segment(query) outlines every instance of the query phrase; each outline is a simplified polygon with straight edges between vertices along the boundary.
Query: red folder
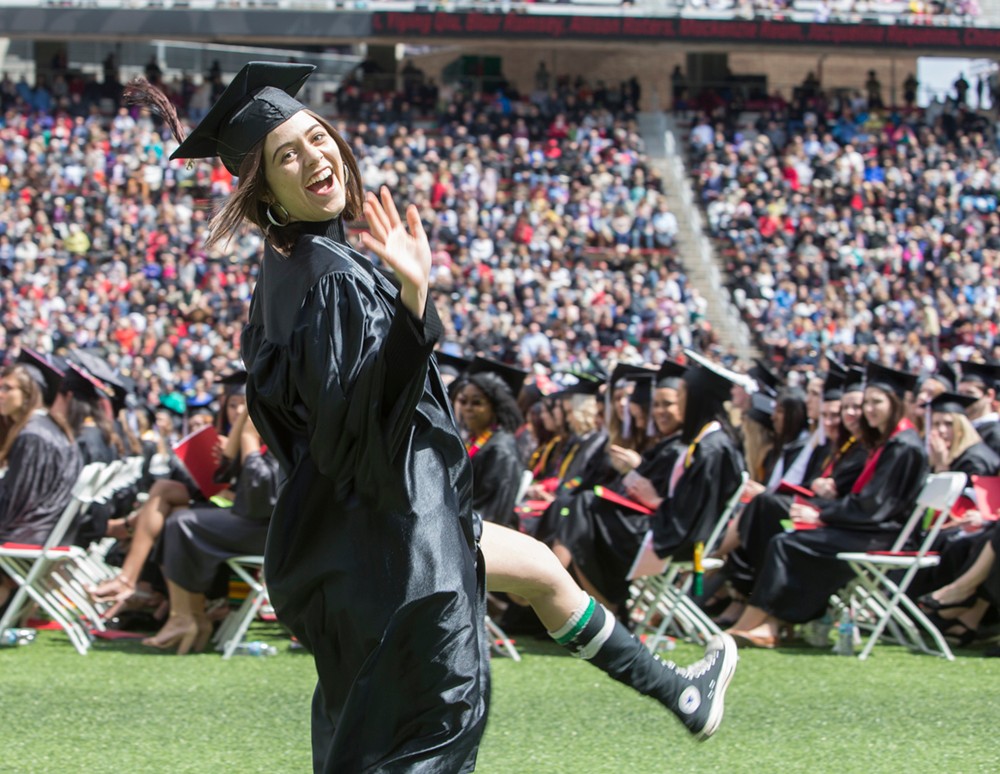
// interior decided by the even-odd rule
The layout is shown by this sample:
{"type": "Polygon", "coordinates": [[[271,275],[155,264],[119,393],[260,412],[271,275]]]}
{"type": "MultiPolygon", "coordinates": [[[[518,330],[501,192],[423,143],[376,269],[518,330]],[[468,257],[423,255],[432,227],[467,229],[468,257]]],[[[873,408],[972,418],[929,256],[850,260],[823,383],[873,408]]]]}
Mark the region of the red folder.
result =
{"type": "Polygon", "coordinates": [[[804,531],[813,530],[818,528],[822,525],[814,522],[808,522],[793,520],[792,524],[796,532],[797,531],[804,531]]]}
{"type": "Polygon", "coordinates": [[[594,489],[595,494],[599,497],[615,504],[635,511],[639,513],[648,515],[654,512],[646,506],[622,496],[609,489],[602,486],[596,486],[594,489]]]}
{"type": "Polygon", "coordinates": [[[807,498],[811,498],[815,496],[815,492],[805,487],[789,483],[783,479],[779,484],[776,490],[776,494],[792,494],[807,498]]]}
{"type": "Polygon", "coordinates": [[[214,426],[209,425],[185,437],[174,446],[173,450],[207,500],[227,488],[226,484],[219,484],[214,481],[214,475],[219,465],[216,454],[219,438],[214,426]]]}
{"type": "Polygon", "coordinates": [[[1000,509],[1000,477],[994,476],[989,477],[973,475],[971,479],[975,491],[978,508],[985,520],[997,520],[1000,509]]]}

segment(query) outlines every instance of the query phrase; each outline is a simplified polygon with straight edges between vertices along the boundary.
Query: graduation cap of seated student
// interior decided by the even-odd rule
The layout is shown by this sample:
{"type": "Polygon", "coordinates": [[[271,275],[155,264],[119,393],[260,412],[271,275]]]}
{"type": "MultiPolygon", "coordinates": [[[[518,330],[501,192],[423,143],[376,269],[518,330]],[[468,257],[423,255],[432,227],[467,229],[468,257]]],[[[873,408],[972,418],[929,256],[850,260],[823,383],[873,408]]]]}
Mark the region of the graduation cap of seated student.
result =
{"type": "Polygon", "coordinates": [[[824,379],[822,398],[823,401],[833,401],[842,399],[844,391],[844,387],[847,377],[846,369],[842,369],[838,371],[831,369],[827,373],[824,379]]]}
{"type": "MultiPolygon", "coordinates": [[[[634,403],[644,406],[649,417],[652,398],[652,384],[657,371],[640,366],[624,363],[617,363],[608,380],[608,389],[604,392],[605,410],[605,424],[610,425],[612,411],[613,391],[631,386],[632,390],[628,397],[628,403],[634,403]]],[[[623,416],[621,432],[623,437],[631,438],[632,422],[631,412],[627,409],[623,416]]]]}
{"type": "Polygon", "coordinates": [[[596,396],[600,391],[605,381],[585,373],[558,372],[552,375],[552,380],[557,386],[557,390],[549,397],[560,398],[577,394],[596,396]]]}
{"type": "Polygon", "coordinates": [[[746,418],[754,421],[770,430],[774,430],[773,421],[773,416],[777,403],[776,399],[763,393],[756,393],[751,396],[750,406],[746,413],[746,418]]]}
{"type": "Polygon", "coordinates": [[[724,401],[730,398],[732,385],[738,385],[753,393],[754,379],[748,375],[739,374],[712,361],[692,350],[684,350],[685,354],[691,363],[684,376],[689,396],[696,398],[700,396],[711,397],[719,401],[724,401]]]}
{"type": "Polygon", "coordinates": [[[864,387],[865,371],[861,368],[856,366],[852,366],[847,369],[847,373],[842,388],[842,394],[846,394],[850,392],[863,391],[864,387]]]}
{"type": "Polygon", "coordinates": [[[676,389],[682,380],[684,375],[688,367],[673,360],[665,360],[661,365],[656,376],[656,388],[665,388],[676,389]]]}
{"type": "Polygon", "coordinates": [[[895,394],[903,400],[907,391],[912,392],[916,386],[917,376],[874,362],[869,362],[865,371],[866,387],[875,387],[895,394]]]}
{"type": "Polygon", "coordinates": [[[747,375],[753,379],[756,384],[758,390],[767,394],[772,397],[776,397],[782,386],[782,382],[779,376],[761,359],[755,357],[753,366],[748,370],[747,375]]]}
{"type": "Polygon", "coordinates": [[[89,401],[95,401],[102,398],[110,400],[113,394],[111,388],[101,382],[84,369],[74,363],[70,362],[58,389],[58,393],[68,393],[78,399],[89,401]]]}
{"type": "Polygon", "coordinates": [[[960,383],[977,383],[982,385],[986,389],[996,389],[998,383],[1000,383],[1000,364],[989,362],[966,362],[961,364],[961,374],[960,383]]]}
{"type": "Polygon", "coordinates": [[[954,368],[948,363],[940,360],[937,370],[926,378],[926,379],[936,381],[942,385],[946,392],[954,392],[959,382],[958,376],[954,368]]]}
{"type": "Polygon", "coordinates": [[[223,388],[223,394],[226,396],[238,396],[246,394],[246,386],[248,377],[248,373],[243,369],[236,369],[231,372],[221,377],[218,382],[223,388]]]}
{"type": "Polygon", "coordinates": [[[135,387],[134,381],[121,376],[101,357],[90,351],[77,348],[70,353],[70,362],[74,363],[108,388],[111,394],[107,396],[111,401],[115,415],[126,406],[126,397],[130,391],[134,391],[135,387]]]}
{"type": "Polygon", "coordinates": [[[237,176],[244,157],[270,132],[307,106],[294,98],[315,69],[314,65],[262,62],[250,62],[240,70],[205,117],[171,155],[171,159],[185,159],[219,157],[228,171],[237,176]]]}
{"type": "Polygon", "coordinates": [[[515,400],[519,395],[529,374],[523,369],[488,358],[477,355],[466,371],[466,375],[470,376],[483,373],[491,373],[499,377],[509,389],[515,400]]]}
{"type": "Polygon", "coordinates": [[[438,365],[438,369],[442,376],[448,376],[454,379],[465,373],[472,364],[472,360],[461,356],[448,353],[440,350],[434,352],[438,365]]]}
{"type": "Polygon", "coordinates": [[[932,412],[947,413],[964,413],[968,407],[979,400],[972,396],[963,395],[955,393],[945,392],[932,399],[928,404],[932,412]]]}
{"type": "Polygon", "coordinates": [[[22,348],[16,362],[24,367],[30,376],[40,387],[45,405],[50,406],[54,401],[61,382],[65,374],[64,370],[59,368],[42,354],[28,348],[22,348]]]}

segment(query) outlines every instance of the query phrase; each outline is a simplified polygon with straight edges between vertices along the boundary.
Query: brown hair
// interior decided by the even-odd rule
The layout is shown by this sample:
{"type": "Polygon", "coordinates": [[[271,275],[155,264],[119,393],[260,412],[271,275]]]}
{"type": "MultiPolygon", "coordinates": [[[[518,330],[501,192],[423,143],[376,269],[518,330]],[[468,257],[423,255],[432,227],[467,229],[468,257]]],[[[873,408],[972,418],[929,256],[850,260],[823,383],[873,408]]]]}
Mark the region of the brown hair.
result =
{"type": "Polygon", "coordinates": [[[860,419],[859,434],[864,445],[870,449],[874,449],[885,444],[895,430],[904,415],[905,409],[903,400],[893,392],[876,387],[871,387],[867,389],[877,389],[888,397],[892,408],[887,427],[884,434],[869,424],[863,412],[860,419]]]}
{"type": "Polygon", "coordinates": [[[0,464],[6,464],[11,447],[21,431],[30,419],[35,410],[42,407],[42,398],[41,389],[23,366],[14,364],[5,368],[0,373],[0,379],[12,376],[17,380],[18,386],[24,396],[24,400],[20,410],[17,414],[10,417],[5,417],[1,420],[3,429],[0,433],[2,440],[0,444],[0,464]]]}
{"type": "MultiPolygon", "coordinates": [[[[270,200],[263,157],[264,140],[260,140],[246,155],[240,165],[239,184],[229,199],[213,217],[209,225],[210,235],[207,242],[209,247],[220,242],[228,241],[244,222],[248,221],[259,227],[267,240],[276,249],[284,253],[290,252],[301,232],[296,223],[281,227],[273,226],[266,215],[270,200]]],[[[316,119],[332,137],[339,148],[348,179],[345,185],[345,207],[340,216],[346,223],[357,219],[362,215],[363,195],[360,172],[350,147],[329,122],[307,108],[306,113],[316,119]]]]}

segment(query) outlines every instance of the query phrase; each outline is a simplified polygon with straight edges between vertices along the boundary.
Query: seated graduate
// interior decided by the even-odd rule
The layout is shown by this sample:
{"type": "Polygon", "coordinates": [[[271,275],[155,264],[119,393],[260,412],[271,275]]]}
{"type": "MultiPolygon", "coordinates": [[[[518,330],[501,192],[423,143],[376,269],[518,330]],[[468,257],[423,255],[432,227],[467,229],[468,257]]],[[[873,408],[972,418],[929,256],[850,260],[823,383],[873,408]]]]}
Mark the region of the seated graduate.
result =
{"type": "MultiPolygon", "coordinates": [[[[0,481],[0,542],[40,544],[45,541],[72,497],[72,491],[82,467],[80,453],[69,427],[59,418],[51,415],[43,408],[42,390],[46,388],[51,375],[32,365],[16,364],[0,370],[0,468],[7,469],[0,481]]],[[[0,608],[8,602],[13,588],[13,582],[0,572],[0,608]]]]}
{"type": "Polygon", "coordinates": [[[829,597],[853,577],[853,571],[836,557],[839,552],[885,550],[892,544],[905,522],[928,474],[926,457],[920,437],[904,415],[906,395],[915,387],[916,377],[875,363],[868,363],[860,435],[869,452],[864,468],[848,494],[814,507],[802,504],[796,518],[817,528],[775,535],[769,543],[747,606],[730,632],[743,644],[775,648],[782,623],[802,623],[820,617],[827,608],[829,597]]]}
{"type": "MultiPolygon", "coordinates": [[[[862,469],[867,453],[857,437],[861,413],[862,391],[859,371],[848,375],[837,370],[831,370],[825,380],[820,412],[825,442],[816,448],[808,466],[806,488],[815,495],[807,502],[811,508],[849,491],[862,469]],[[845,384],[846,377],[853,381],[845,384]]],[[[770,539],[783,532],[782,521],[795,517],[801,497],[785,491],[763,493],[754,498],[731,524],[719,553],[727,557],[726,575],[729,581],[729,596],[736,602],[725,610],[719,620],[723,623],[733,623],[742,611],[742,602],[753,587],[757,570],[765,558],[770,539]]]]}
{"type": "MultiPolygon", "coordinates": [[[[565,568],[572,566],[583,587],[612,611],[617,612],[626,599],[628,590],[626,574],[650,526],[650,515],[639,510],[605,498],[592,488],[579,494],[572,502],[573,517],[564,520],[553,550],[565,568]]],[[[678,394],[686,367],[668,360],[659,369],[655,380],[643,378],[638,381],[629,402],[632,406],[652,403],[649,411],[653,427],[654,445],[647,450],[633,469],[625,459],[620,462],[620,477],[606,488],[648,509],[645,497],[661,499],[667,495],[671,471],[682,446],[680,442],[681,418],[678,394]]]]}
{"type": "Polygon", "coordinates": [[[206,598],[217,584],[219,572],[226,560],[235,556],[258,555],[264,551],[270,517],[277,497],[279,474],[277,459],[265,448],[245,409],[241,404],[229,436],[239,438],[239,450],[231,469],[236,473],[232,507],[177,508],[165,524],[153,558],[160,565],[167,584],[171,614],[162,629],[154,636],[143,640],[143,644],[162,649],[176,647],[179,655],[203,650],[213,629],[206,613],[206,598]]]}
{"type": "Polygon", "coordinates": [[[742,412],[742,422],[741,426],[744,455],[751,481],[764,486],[769,477],[771,468],[775,460],[775,447],[776,441],[773,422],[776,400],[764,393],[758,392],[749,397],[746,410],[742,412]]]}
{"type": "Polygon", "coordinates": [[[931,420],[928,436],[928,453],[930,466],[934,472],[954,471],[963,472],[968,475],[995,476],[1000,470],[1000,456],[984,442],[966,415],[964,411],[976,401],[975,397],[945,392],[932,399],[929,404],[931,420]]]}
{"type": "Polygon", "coordinates": [[[1000,414],[996,412],[997,386],[1000,381],[1000,364],[994,363],[965,362],[960,364],[960,375],[957,388],[958,393],[976,399],[966,408],[966,413],[982,440],[992,449],[1000,455],[1000,414]]]}
{"type": "Polygon", "coordinates": [[[728,501],[740,485],[745,464],[724,407],[733,386],[741,377],[693,352],[685,351],[690,362],[677,391],[679,409],[683,418],[681,433],[682,448],[673,464],[665,496],[661,498],[652,492],[631,492],[656,509],[652,518],[653,548],[658,557],[690,560],[696,546],[708,537],[728,501]]]}
{"type": "Polygon", "coordinates": [[[914,425],[920,435],[925,438],[929,430],[929,418],[927,408],[930,402],[939,395],[946,392],[953,394],[956,390],[958,376],[953,368],[946,362],[940,360],[937,370],[920,381],[919,385],[913,399],[908,401],[906,407],[906,416],[914,425]]]}
{"type": "Polygon", "coordinates": [[[514,396],[514,390],[520,391],[528,372],[478,356],[466,373],[455,382],[458,419],[466,434],[466,447],[472,464],[473,476],[472,508],[486,520],[516,529],[518,523],[515,507],[524,469],[514,434],[523,421],[514,396]]]}

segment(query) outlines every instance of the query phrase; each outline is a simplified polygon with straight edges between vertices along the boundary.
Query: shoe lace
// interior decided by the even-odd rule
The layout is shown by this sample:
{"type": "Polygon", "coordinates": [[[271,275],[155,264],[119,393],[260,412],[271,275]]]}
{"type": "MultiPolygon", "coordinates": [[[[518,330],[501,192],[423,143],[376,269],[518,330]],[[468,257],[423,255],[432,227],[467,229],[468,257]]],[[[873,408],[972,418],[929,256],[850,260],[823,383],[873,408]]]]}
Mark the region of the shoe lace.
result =
{"type": "Polygon", "coordinates": [[[689,680],[698,679],[707,673],[714,667],[720,656],[720,651],[713,651],[698,661],[685,667],[681,667],[673,662],[665,662],[664,666],[671,669],[678,675],[689,680]]]}

